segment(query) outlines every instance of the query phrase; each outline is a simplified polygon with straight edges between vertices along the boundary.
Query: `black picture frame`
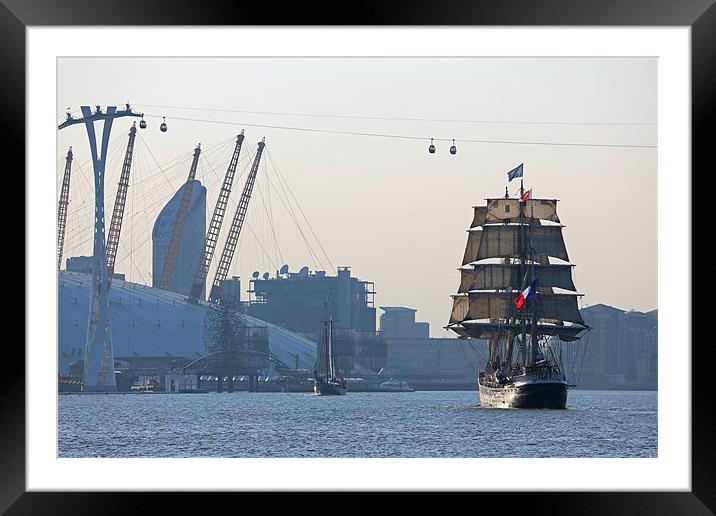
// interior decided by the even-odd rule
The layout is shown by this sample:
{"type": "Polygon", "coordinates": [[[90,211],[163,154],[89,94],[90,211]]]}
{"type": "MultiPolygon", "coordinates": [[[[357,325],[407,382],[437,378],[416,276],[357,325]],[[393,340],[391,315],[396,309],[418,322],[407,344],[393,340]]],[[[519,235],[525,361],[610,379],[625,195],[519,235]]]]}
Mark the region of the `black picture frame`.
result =
{"type": "MultiPolygon", "coordinates": [[[[24,0],[0,0],[0,53],[2,57],[2,112],[8,128],[3,144],[9,149],[25,149],[25,29],[30,26],[141,25],[428,25],[677,26],[691,27],[692,119],[692,170],[710,171],[713,167],[706,135],[715,115],[716,77],[716,7],[713,0],[545,0],[529,2],[522,0],[429,2],[425,1],[377,2],[367,5],[320,2],[287,4],[279,9],[243,1],[174,1],[24,0]]],[[[484,509],[490,507],[484,500],[536,508],[530,512],[557,514],[713,514],[716,509],[716,484],[713,431],[715,422],[709,378],[713,377],[708,356],[709,340],[692,347],[692,447],[692,488],[690,492],[610,492],[472,493],[467,503],[473,505],[475,495],[484,509]]],[[[25,353],[21,347],[4,346],[12,367],[4,367],[0,432],[0,509],[10,514],[74,514],[88,512],[99,514],[146,512],[147,501],[158,497],[140,492],[125,493],[25,492],[25,353]]],[[[190,510],[186,494],[165,493],[161,498],[162,512],[190,510]]],[[[370,495],[353,492],[340,500],[347,511],[369,510],[373,503],[363,500],[370,495]]],[[[306,505],[315,507],[318,497],[295,493],[284,500],[285,507],[306,505]]],[[[248,505],[256,503],[262,494],[239,493],[228,495],[212,493],[212,504],[241,495],[248,505]]],[[[683,329],[684,341],[676,344],[687,350],[693,338],[691,327],[683,329]]],[[[19,161],[15,168],[24,170],[24,152],[14,152],[19,161]]],[[[278,510],[276,498],[272,497],[271,510],[278,510]]]]}

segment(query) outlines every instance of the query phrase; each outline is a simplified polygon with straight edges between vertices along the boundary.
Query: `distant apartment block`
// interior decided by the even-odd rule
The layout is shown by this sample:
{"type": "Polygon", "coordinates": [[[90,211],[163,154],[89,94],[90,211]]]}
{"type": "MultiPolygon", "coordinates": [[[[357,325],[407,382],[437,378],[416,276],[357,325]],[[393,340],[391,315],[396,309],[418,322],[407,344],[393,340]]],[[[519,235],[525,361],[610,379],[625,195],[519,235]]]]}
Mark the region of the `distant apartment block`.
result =
{"type": "MultiPolygon", "coordinates": [[[[656,310],[646,313],[622,310],[602,304],[584,308],[581,312],[585,322],[593,328],[579,341],[562,343],[563,359],[569,378],[581,388],[616,389],[655,389],[657,385],[658,355],[658,319],[656,310]]],[[[457,381],[461,377],[466,382],[474,382],[477,371],[484,368],[487,355],[486,342],[478,339],[428,338],[428,324],[415,321],[415,309],[404,307],[380,307],[384,312],[380,317],[380,331],[387,341],[386,367],[392,372],[414,384],[457,381]]]]}
{"type": "Polygon", "coordinates": [[[415,317],[416,309],[404,307],[380,307],[384,312],[380,317],[380,330],[385,337],[404,338],[429,338],[429,323],[425,322],[416,322],[415,317]]]}
{"type": "Polygon", "coordinates": [[[425,384],[439,385],[443,384],[448,388],[459,383],[462,387],[472,385],[477,389],[476,378],[478,369],[484,365],[484,341],[471,339],[466,340],[453,338],[429,338],[429,323],[415,321],[416,309],[405,307],[380,307],[384,312],[380,317],[380,333],[385,337],[387,344],[386,368],[392,373],[418,386],[425,384]]]}
{"type": "MultiPolygon", "coordinates": [[[[626,311],[603,304],[598,304],[581,310],[585,322],[592,327],[579,345],[584,345],[584,358],[578,384],[582,387],[645,389],[655,389],[657,385],[658,359],[658,316],[657,309],[649,312],[626,311]]],[[[565,344],[564,349],[570,347],[565,344]]]]}

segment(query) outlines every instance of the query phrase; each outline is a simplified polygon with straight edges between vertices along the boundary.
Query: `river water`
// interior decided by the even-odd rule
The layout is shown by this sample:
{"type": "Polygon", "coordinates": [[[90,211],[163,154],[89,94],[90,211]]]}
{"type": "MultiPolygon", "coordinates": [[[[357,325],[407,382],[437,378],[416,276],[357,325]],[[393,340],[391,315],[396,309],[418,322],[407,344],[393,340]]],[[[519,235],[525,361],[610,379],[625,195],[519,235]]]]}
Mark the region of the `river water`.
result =
{"type": "Polygon", "coordinates": [[[422,391],[411,393],[349,393],[345,396],[321,397],[306,393],[113,394],[102,395],[65,394],[58,396],[59,435],[58,452],[59,457],[333,457],[521,457],[657,457],[657,393],[653,391],[602,391],[570,390],[566,410],[510,410],[481,408],[477,391],[422,391]]]}

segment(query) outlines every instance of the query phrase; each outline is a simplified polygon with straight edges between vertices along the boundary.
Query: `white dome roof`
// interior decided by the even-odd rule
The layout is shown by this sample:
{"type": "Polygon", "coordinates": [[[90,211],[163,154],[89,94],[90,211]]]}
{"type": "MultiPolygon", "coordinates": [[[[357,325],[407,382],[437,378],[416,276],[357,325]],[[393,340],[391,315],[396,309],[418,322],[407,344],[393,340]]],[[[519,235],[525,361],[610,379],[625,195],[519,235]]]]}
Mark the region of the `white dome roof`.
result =
{"type": "MultiPolygon", "coordinates": [[[[202,334],[205,315],[209,307],[208,303],[191,304],[181,294],[115,279],[112,283],[109,295],[113,346],[115,359],[134,357],[180,357],[197,358],[206,354],[202,334]]],[[[70,363],[81,359],[85,345],[91,284],[91,274],[59,271],[58,280],[58,371],[66,375],[70,363]]],[[[271,353],[290,367],[295,367],[295,355],[299,354],[299,368],[312,369],[316,356],[316,344],[300,335],[246,315],[248,324],[269,327],[269,345],[271,353]]]]}

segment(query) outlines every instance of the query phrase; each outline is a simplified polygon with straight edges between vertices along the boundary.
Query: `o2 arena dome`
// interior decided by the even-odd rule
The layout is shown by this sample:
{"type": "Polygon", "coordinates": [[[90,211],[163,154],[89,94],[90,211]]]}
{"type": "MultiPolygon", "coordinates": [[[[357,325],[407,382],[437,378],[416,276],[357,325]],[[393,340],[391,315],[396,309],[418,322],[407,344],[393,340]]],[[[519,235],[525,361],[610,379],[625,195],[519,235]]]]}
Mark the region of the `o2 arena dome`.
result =
{"type": "MultiPolygon", "coordinates": [[[[115,360],[185,358],[198,358],[206,355],[203,334],[204,320],[210,305],[204,302],[197,304],[189,303],[184,295],[114,278],[111,285],[109,296],[113,348],[115,360]]],[[[92,279],[91,274],[65,271],[58,271],[58,373],[68,375],[70,363],[82,360],[87,330],[89,302],[92,279]]],[[[247,325],[268,326],[269,347],[271,354],[290,367],[295,367],[298,359],[298,368],[312,370],[316,355],[316,343],[284,329],[246,315],[247,325]]]]}

